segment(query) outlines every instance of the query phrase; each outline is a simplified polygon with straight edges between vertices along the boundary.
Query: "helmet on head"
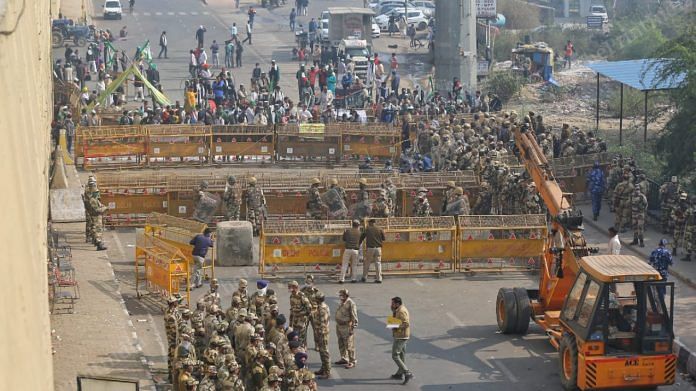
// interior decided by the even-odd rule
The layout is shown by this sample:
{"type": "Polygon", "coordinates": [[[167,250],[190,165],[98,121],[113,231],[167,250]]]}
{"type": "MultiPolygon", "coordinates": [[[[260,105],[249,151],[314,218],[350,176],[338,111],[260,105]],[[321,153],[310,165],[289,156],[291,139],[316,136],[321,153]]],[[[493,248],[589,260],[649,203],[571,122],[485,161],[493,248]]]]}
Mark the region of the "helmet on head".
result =
{"type": "Polygon", "coordinates": [[[209,185],[210,184],[206,181],[204,180],[200,182],[199,187],[201,190],[205,190],[208,189],[209,185]]]}
{"type": "Polygon", "coordinates": [[[367,184],[367,179],[365,178],[360,178],[358,181],[359,184],[363,185],[367,185],[368,183],[367,184]]]}
{"type": "Polygon", "coordinates": [[[338,185],[338,180],[335,178],[331,178],[330,183],[332,185],[338,185]]]}
{"type": "Polygon", "coordinates": [[[256,177],[253,177],[253,176],[248,179],[248,183],[254,185],[258,182],[257,181],[256,177]]]}
{"type": "Polygon", "coordinates": [[[320,179],[315,177],[311,181],[312,185],[317,185],[321,183],[321,180],[320,179]]]}
{"type": "Polygon", "coordinates": [[[228,175],[227,182],[230,184],[235,184],[236,182],[236,177],[234,175],[230,175],[229,177],[228,175]]]}
{"type": "Polygon", "coordinates": [[[463,188],[461,187],[456,187],[454,193],[454,194],[459,195],[463,195],[463,188]]]}

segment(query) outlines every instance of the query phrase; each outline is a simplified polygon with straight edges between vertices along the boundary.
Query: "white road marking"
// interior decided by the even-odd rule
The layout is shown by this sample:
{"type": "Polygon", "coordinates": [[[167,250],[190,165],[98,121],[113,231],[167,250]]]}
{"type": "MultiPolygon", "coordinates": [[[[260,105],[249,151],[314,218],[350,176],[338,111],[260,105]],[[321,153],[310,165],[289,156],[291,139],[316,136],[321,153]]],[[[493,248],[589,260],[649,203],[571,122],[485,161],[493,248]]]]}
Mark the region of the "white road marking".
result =
{"type": "Polygon", "coordinates": [[[424,285],[424,283],[417,278],[412,278],[412,281],[417,285],[423,287],[424,285]]]}
{"type": "Polygon", "coordinates": [[[143,12],[143,15],[146,16],[151,16],[151,13],[149,12],[143,12]]]}
{"type": "Polygon", "coordinates": [[[203,15],[210,15],[210,12],[206,11],[202,12],[203,15]]]}
{"type": "Polygon", "coordinates": [[[167,12],[167,15],[171,16],[175,14],[174,12],[167,12]]]}
{"type": "Polygon", "coordinates": [[[117,248],[123,260],[127,260],[126,256],[123,246],[116,232],[112,232],[112,236],[117,246],[117,248]]]}
{"type": "Polygon", "coordinates": [[[155,12],[155,15],[160,16],[164,14],[161,12],[155,12]]]}
{"type": "Polygon", "coordinates": [[[457,316],[450,312],[447,312],[446,315],[453,321],[456,326],[462,327],[465,325],[463,321],[460,320],[457,316]]]}
{"type": "Polygon", "coordinates": [[[193,16],[198,15],[198,12],[192,11],[188,13],[191,15],[195,15],[193,16]]]}
{"type": "Polygon", "coordinates": [[[178,14],[183,16],[186,15],[186,12],[178,12],[178,14]]]}

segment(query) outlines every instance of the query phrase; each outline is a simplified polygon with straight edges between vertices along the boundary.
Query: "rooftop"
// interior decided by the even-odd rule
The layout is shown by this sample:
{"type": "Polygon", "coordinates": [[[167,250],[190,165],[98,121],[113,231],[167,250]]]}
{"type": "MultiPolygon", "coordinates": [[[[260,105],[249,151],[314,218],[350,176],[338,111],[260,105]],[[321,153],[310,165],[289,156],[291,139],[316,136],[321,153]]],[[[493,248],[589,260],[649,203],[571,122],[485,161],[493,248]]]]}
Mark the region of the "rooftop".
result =
{"type": "Polygon", "coordinates": [[[672,61],[671,59],[640,59],[638,60],[616,61],[607,61],[588,64],[589,68],[601,75],[629,86],[640,91],[665,90],[679,88],[685,79],[686,75],[684,74],[669,79],[661,80],[660,73],[664,65],[672,61]]]}
{"type": "Polygon", "coordinates": [[[651,266],[643,260],[635,256],[627,255],[601,255],[582,257],[579,262],[581,267],[589,274],[596,279],[603,282],[653,281],[657,281],[661,279],[660,274],[651,266]]]}

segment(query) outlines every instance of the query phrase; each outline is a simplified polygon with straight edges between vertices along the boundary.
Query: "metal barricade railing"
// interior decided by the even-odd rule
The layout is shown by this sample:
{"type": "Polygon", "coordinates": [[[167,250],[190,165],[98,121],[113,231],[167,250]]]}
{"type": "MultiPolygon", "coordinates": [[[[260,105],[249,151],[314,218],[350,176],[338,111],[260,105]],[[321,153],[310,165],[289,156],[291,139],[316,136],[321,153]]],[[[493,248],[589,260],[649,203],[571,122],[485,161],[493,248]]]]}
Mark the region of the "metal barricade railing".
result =
{"type": "MultiPolygon", "coordinates": [[[[192,253],[193,247],[190,242],[196,234],[202,234],[207,227],[206,224],[195,221],[159,213],[151,213],[147,218],[145,228],[145,233],[161,240],[179,249],[188,260],[189,264],[193,265],[193,257],[192,253]]],[[[207,275],[207,271],[210,270],[210,278],[214,278],[215,274],[215,252],[213,248],[211,255],[210,264],[207,259],[205,265],[202,267],[204,275],[207,275]]]]}
{"type": "Polygon", "coordinates": [[[259,266],[259,272],[262,276],[286,273],[334,273],[340,265],[344,245],[342,239],[343,232],[351,225],[350,221],[289,220],[275,221],[268,220],[263,226],[259,242],[260,257],[259,266]]]}
{"type": "Polygon", "coordinates": [[[375,225],[383,229],[386,239],[383,244],[382,251],[383,274],[416,274],[450,272],[455,270],[456,250],[456,223],[454,217],[399,217],[376,219],[375,225]]]}
{"type": "Polygon", "coordinates": [[[402,216],[410,216],[413,208],[413,203],[417,195],[418,188],[425,187],[428,191],[428,200],[433,211],[440,212],[444,201],[444,195],[448,181],[454,181],[456,186],[461,186],[472,202],[478,192],[478,182],[473,171],[464,171],[462,172],[445,172],[421,173],[404,175],[400,176],[401,200],[402,216]]]}
{"type": "Polygon", "coordinates": [[[327,125],[327,129],[332,129],[336,133],[340,133],[342,138],[342,155],[344,159],[361,160],[367,156],[375,160],[394,160],[400,152],[400,129],[381,124],[336,123],[332,124],[327,125]]]}
{"type": "Polygon", "coordinates": [[[115,167],[120,168],[141,166],[145,164],[144,154],[146,154],[147,134],[144,128],[140,126],[102,126],[100,127],[77,127],[75,137],[75,151],[77,162],[87,169],[92,168],[102,168],[115,167]]]}
{"type": "Polygon", "coordinates": [[[211,150],[212,160],[216,163],[220,164],[229,163],[237,163],[248,159],[254,161],[269,161],[275,156],[275,140],[273,126],[245,125],[219,125],[211,127],[211,150]]]}
{"type": "Polygon", "coordinates": [[[203,164],[209,161],[209,152],[211,136],[211,128],[208,126],[184,125],[159,125],[148,127],[147,160],[147,165],[164,165],[182,163],[186,163],[203,164]]]}
{"type": "Polygon", "coordinates": [[[287,124],[289,125],[276,126],[276,159],[281,160],[323,162],[339,161],[341,152],[341,133],[333,128],[328,128],[323,124],[287,124]]]}
{"type": "Polygon", "coordinates": [[[177,294],[184,295],[187,305],[190,306],[190,280],[189,263],[187,259],[178,248],[143,232],[137,232],[136,237],[136,258],[135,263],[136,285],[136,292],[138,299],[147,294],[151,294],[161,299],[165,300],[170,296],[177,294]],[[140,292],[143,287],[144,292],[140,292]]]}
{"type": "Polygon", "coordinates": [[[504,215],[502,216],[458,216],[458,227],[457,269],[462,272],[492,272],[526,270],[535,270],[539,268],[547,234],[546,215],[504,215]]]}
{"type": "Polygon", "coordinates": [[[148,214],[153,212],[168,213],[167,176],[159,174],[149,174],[145,175],[139,174],[124,175],[120,173],[98,173],[96,177],[101,195],[101,202],[108,208],[104,216],[104,221],[107,226],[142,226],[148,214]]]}

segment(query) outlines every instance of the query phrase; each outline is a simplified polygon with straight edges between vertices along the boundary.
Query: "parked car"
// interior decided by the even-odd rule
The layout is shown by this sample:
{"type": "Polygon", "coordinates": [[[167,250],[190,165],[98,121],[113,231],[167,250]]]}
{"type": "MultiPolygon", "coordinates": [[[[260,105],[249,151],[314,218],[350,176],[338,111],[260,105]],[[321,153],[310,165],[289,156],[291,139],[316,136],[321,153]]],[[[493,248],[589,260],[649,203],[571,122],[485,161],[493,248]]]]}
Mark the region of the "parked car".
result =
{"type": "MultiPolygon", "coordinates": [[[[407,19],[407,24],[414,24],[418,30],[423,30],[427,28],[428,24],[428,19],[422,11],[416,9],[412,10],[409,9],[407,19]]],[[[405,11],[402,7],[401,9],[394,9],[385,14],[377,16],[375,20],[379,26],[383,30],[388,30],[389,18],[393,13],[397,18],[403,16],[405,11]]]]}
{"type": "Polygon", "coordinates": [[[607,11],[605,7],[601,5],[592,5],[590,8],[590,12],[591,16],[601,16],[603,20],[603,23],[608,23],[608,15],[607,11]]]}
{"type": "Polygon", "coordinates": [[[372,25],[372,30],[371,34],[372,38],[379,38],[381,34],[381,30],[379,26],[375,21],[373,18],[372,25]]]}
{"type": "Polygon", "coordinates": [[[436,9],[435,5],[433,1],[417,0],[416,1],[412,1],[416,8],[422,11],[426,16],[430,17],[434,17],[435,15],[435,9],[436,9]]]}
{"type": "Polygon", "coordinates": [[[122,8],[120,0],[106,0],[103,7],[103,15],[104,19],[122,19],[122,8]]]}
{"type": "MultiPolygon", "coordinates": [[[[379,15],[386,13],[393,9],[398,8],[404,9],[404,2],[396,0],[388,0],[380,4],[376,13],[379,15]]],[[[409,9],[417,9],[414,3],[409,2],[407,5],[409,9]]]]}

